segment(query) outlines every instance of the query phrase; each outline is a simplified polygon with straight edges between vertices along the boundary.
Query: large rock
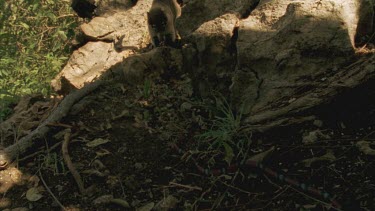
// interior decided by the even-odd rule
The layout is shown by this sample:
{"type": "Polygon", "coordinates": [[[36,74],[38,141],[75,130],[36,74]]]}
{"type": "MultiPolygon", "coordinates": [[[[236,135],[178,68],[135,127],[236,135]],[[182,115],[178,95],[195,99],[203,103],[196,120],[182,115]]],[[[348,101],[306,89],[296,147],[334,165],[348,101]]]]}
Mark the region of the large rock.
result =
{"type": "Polygon", "coordinates": [[[147,18],[146,13],[149,9],[151,5],[151,1],[145,0],[139,0],[137,5],[127,10],[113,12],[113,14],[106,17],[96,17],[88,23],[82,25],[81,29],[87,40],[91,40],[78,50],[74,51],[66,66],[63,69],[55,78],[51,84],[54,90],[60,93],[67,93],[74,89],[79,89],[83,87],[85,83],[88,83],[100,77],[101,74],[123,60],[146,46],[149,41],[147,30],[147,18]]]}
{"type": "Polygon", "coordinates": [[[124,77],[124,81],[130,84],[137,84],[142,83],[147,76],[154,75],[165,75],[169,76],[174,75],[182,75],[182,67],[183,61],[182,54],[180,50],[168,47],[160,47],[152,50],[148,52],[138,55],[133,55],[126,59],[122,62],[112,68],[117,72],[121,72],[124,77]]]}
{"type": "MultiPolygon", "coordinates": [[[[365,44],[370,40],[368,39],[373,39],[373,34],[375,30],[375,0],[363,0],[359,1],[358,5],[356,5],[358,9],[357,14],[359,15],[358,20],[358,25],[356,31],[356,40],[355,40],[357,44],[365,44]]],[[[375,43],[375,40],[372,40],[373,43],[375,43]]]]}
{"type": "MultiPolygon", "coordinates": [[[[324,81],[338,72],[353,59],[355,48],[354,41],[358,24],[367,24],[366,21],[359,22],[363,9],[358,0],[295,1],[291,0],[273,0],[271,1],[262,1],[247,19],[241,21],[238,36],[237,45],[238,67],[234,76],[231,90],[233,103],[249,116],[248,122],[255,123],[280,115],[294,113],[313,105],[308,103],[300,103],[299,98],[320,87],[327,86],[324,81]]],[[[311,103],[315,100],[312,96],[311,103]]],[[[315,96],[318,98],[323,96],[315,96]]]]}
{"type": "Polygon", "coordinates": [[[233,38],[237,25],[238,27],[239,19],[233,14],[225,14],[203,24],[189,36],[185,38],[190,45],[185,46],[183,50],[185,71],[189,73],[192,78],[194,90],[201,96],[206,96],[210,94],[211,90],[221,91],[223,93],[227,93],[235,67],[236,56],[235,45],[233,38]]]}
{"type": "Polygon", "coordinates": [[[225,14],[230,13],[235,14],[239,18],[245,16],[258,4],[259,0],[190,0],[182,9],[182,15],[177,21],[177,27],[182,37],[184,37],[190,34],[200,27],[203,24],[207,22],[215,19],[225,14]]]}
{"type": "MultiPolygon", "coordinates": [[[[196,92],[202,96],[208,96],[212,90],[221,92],[225,97],[230,97],[233,105],[247,115],[247,122],[256,124],[288,114],[292,115],[309,108],[335,95],[332,87],[339,87],[337,76],[344,66],[355,60],[356,41],[369,38],[373,32],[374,21],[373,0],[328,0],[320,1],[270,0],[194,0],[184,1],[182,15],[177,21],[177,28],[182,36],[182,49],[159,48],[146,53],[142,52],[149,43],[149,36],[147,31],[146,14],[151,5],[152,0],[139,0],[135,6],[122,10],[109,11],[81,26],[82,31],[87,40],[91,41],[74,53],[63,71],[54,81],[54,88],[59,91],[65,88],[81,88],[85,83],[93,80],[109,69],[117,70],[123,74],[128,82],[139,82],[151,71],[163,73],[174,70],[188,72],[191,77],[196,92]],[[321,90],[327,90],[324,94],[321,90]]],[[[366,78],[359,76],[348,85],[353,86],[366,78]]],[[[129,2],[123,1],[124,9],[129,2]]]]}
{"type": "Polygon", "coordinates": [[[78,89],[82,88],[85,84],[93,81],[100,77],[101,74],[109,69],[114,65],[119,62],[123,60],[123,57],[126,57],[132,53],[130,51],[126,51],[118,52],[114,49],[114,43],[98,42],[89,42],[84,46],[75,51],[74,51],[67,64],[59,74],[55,78],[51,83],[52,86],[57,92],[65,94],[70,92],[71,90],[78,89]]]}
{"type": "Polygon", "coordinates": [[[84,34],[88,39],[93,40],[116,41],[119,39],[122,44],[123,47],[137,48],[140,44],[148,40],[147,25],[147,12],[151,6],[151,1],[145,0],[139,0],[137,4],[133,7],[127,10],[112,10],[110,16],[108,13],[98,17],[93,18],[90,22],[85,24],[81,25],[81,29],[84,34]]]}

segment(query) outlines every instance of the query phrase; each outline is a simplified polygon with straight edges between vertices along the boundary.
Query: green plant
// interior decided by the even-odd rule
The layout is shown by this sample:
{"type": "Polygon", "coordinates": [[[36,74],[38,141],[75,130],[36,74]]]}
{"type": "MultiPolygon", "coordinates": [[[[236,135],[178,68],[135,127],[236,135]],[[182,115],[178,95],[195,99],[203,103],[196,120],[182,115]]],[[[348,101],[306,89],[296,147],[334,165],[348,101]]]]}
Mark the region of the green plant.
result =
{"type": "Polygon", "coordinates": [[[65,175],[67,173],[67,169],[66,171],[65,166],[64,161],[62,157],[58,156],[58,154],[54,152],[46,152],[48,153],[39,155],[38,159],[39,161],[39,165],[40,169],[48,170],[49,171],[53,172],[54,175],[61,175],[61,174],[65,175]]]}
{"type": "Polygon", "coordinates": [[[0,89],[0,122],[1,122],[11,113],[11,109],[9,107],[10,104],[15,103],[15,101],[18,99],[16,98],[18,97],[14,96],[5,90],[0,89]]]}
{"type": "MultiPolygon", "coordinates": [[[[27,94],[36,93],[41,93],[47,96],[51,92],[49,84],[51,79],[59,72],[71,52],[69,42],[75,35],[75,29],[78,25],[78,18],[73,13],[70,7],[69,1],[39,0],[16,0],[8,1],[0,0],[0,91],[0,101],[4,102],[8,102],[10,98],[27,94]]],[[[0,112],[1,116],[6,114],[6,110],[0,112]]]]}
{"type": "Polygon", "coordinates": [[[152,87],[151,80],[149,79],[145,79],[143,87],[143,96],[146,100],[147,99],[150,97],[151,93],[151,85],[152,87]]]}
{"type": "MultiPolygon", "coordinates": [[[[234,156],[234,148],[236,149],[244,145],[243,141],[249,139],[238,139],[241,141],[235,141],[236,137],[239,137],[239,134],[241,126],[241,119],[242,115],[241,112],[237,113],[233,113],[231,106],[222,95],[214,96],[215,102],[215,110],[212,112],[217,114],[213,118],[210,129],[199,135],[196,137],[201,141],[208,142],[209,144],[208,150],[224,150],[225,157],[224,160],[228,163],[230,163],[234,156]]],[[[212,108],[208,108],[212,110],[212,108]]]]}

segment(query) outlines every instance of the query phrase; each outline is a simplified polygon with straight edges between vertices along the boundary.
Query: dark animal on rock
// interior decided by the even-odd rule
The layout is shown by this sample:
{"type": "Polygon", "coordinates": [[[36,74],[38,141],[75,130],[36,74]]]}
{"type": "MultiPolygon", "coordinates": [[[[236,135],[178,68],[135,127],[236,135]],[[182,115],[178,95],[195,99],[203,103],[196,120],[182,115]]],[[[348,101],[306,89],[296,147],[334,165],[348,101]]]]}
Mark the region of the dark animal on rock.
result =
{"type": "Polygon", "coordinates": [[[153,47],[157,47],[163,45],[174,46],[178,35],[175,25],[176,18],[180,17],[181,13],[181,8],[177,1],[178,0],[153,0],[152,5],[150,10],[147,14],[148,22],[148,27],[149,33],[153,47]]]}

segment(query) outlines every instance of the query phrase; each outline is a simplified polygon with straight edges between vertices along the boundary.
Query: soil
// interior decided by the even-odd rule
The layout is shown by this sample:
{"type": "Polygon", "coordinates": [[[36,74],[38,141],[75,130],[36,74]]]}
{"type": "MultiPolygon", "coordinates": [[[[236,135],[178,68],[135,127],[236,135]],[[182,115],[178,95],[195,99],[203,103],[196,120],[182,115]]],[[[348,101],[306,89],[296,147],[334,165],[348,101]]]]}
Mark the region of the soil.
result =
{"type": "MultiPolygon", "coordinates": [[[[308,112],[317,117],[318,122],[282,127],[260,133],[250,133],[243,130],[234,122],[240,115],[231,116],[226,109],[230,108],[216,93],[209,99],[203,100],[193,95],[192,88],[188,77],[155,76],[145,80],[144,84],[131,86],[117,82],[101,88],[86,98],[87,106],[64,119],[45,137],[45,145],[36,148],[19,158],[16,166],[1,173],[1,190],[3,194],[0,204],[1,208],[21,208],[32,210],[62,210],[57,201],[68,210],[149,210],[153,207],[158,210],[334,210],[329,202],[268,176],[258,169],[244,166],[234,173],[217,176],[209,176],[201,174],[196,167],[195,162],[202,166],[220,168],[228,166],[228,162],[235,163],[274,147],[276,148],[263,162],[266,166],[292,178],[328,192],[343,206],[342,210],[375,210],[375,171],[374,157],[359,150],[356,144],[360,141],[374,142],[375,136],[375,92],[371,93],[365,90],[375,90],[368,85],[346,93],[329,103],[308,112]],[[71,130],[71,137],[68,153],[88,190],[85,195],[80,193],[77,184],[64,162],[60,146],[67,128],[71,130]],[[306,159],[318,158],[328,153],[332,156],[328,159],[319,159],[307,165],[306,159]],[[170,143],[174,143],[187,152],[182,155],[170,147],[170,143]],[[120,204],[113,200],[104,200],[103,196],[120,200],[120,204]],[[313,142],[308,144],[302,140],[313,142]],[[49,151],[57,143],[57,147],[49,151]]],[[[5,140],[9,145],[14,140],[5,140]]]]}

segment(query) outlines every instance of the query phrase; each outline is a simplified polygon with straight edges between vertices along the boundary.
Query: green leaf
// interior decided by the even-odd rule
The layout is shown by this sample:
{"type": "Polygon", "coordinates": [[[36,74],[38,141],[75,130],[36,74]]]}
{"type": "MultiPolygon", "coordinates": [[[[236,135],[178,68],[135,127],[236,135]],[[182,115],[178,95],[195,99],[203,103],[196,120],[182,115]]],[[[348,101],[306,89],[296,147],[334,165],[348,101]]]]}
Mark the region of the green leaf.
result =
{"type": "Polygon", "coordinates": [[[29,29],[30,28],[29,25],[25,24],[27,23],[21,22],[20,21],[20,25],[26,29],[29,29]]]}
{"type": "Polygon", "coordinates": [[[58,36],[61,40],[66,41],[68,39],[64,31],[58,30],[57,33],[58,36]]]}

